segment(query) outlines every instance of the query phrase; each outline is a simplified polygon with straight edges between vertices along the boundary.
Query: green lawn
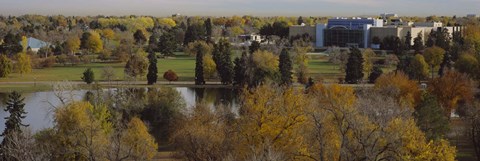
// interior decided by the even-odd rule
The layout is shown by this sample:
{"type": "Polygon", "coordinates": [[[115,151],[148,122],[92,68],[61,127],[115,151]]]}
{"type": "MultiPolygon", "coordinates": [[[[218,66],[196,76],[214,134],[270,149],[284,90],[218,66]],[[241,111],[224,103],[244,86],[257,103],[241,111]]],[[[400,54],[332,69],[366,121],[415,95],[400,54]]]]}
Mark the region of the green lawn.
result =
{"type": "MultiPolygon", "coordinates": [[[[68,66],[58,65],[54,67],[42,69],[34,69],[31,73],[22,75],[16,73],[10,74],[8,78],[0,78],[0,82],[23,82],[46,81],[61,81],[65,80],[74,81],[81,81],[81,77],[84,70],[88,68],[92,68],[95,74],[96,80],[102,81],[101,74],[103,67],[111,66],[115,71],[115,80],[124,80],[124,72],[123,72],[125,63],[91,63],[89,64],[82,64],[75,66],[68,66]]],[[[176,57],[163,59],[158,59],[159,80],[163,80],[163,73],[170,69],[176,72],[179,77],[179,81],[194,81],[195,65],[195,58],[178,52],[176,57]]],[[[338,78],[344,77],[338,66],[328,62],[327,58],[321,57],[312,57],[309,62],[309,68],[310,76],[314,78],[321,78],[330,82],[337,81],[338,78]]],[[[393,69],[384,69],[385,73],[393,69]]],[[[139,80],[146,80],[142,76],[139,80]]],[[[233,57],[239,56],[238,52],[233,57]]]]}

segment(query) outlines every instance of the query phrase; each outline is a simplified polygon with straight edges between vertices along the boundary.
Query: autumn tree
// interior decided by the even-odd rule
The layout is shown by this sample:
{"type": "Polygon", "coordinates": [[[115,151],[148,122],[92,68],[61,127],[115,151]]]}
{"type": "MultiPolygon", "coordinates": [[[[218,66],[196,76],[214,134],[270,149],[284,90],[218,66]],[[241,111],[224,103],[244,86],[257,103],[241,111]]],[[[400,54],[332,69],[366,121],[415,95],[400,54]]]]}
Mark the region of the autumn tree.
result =
{"type": "Polygon", "coordinates": [[[351,51],[348,61],[348,62],[346,65],[346,75],[345,80],[347,83],[354,84],[358,83],[362,81],[364,75],[362,70],[364,69],[363,67],[363,63],[364,61],[362,57],[362,55],[359,49],[357,48],[352,48],[351,51]]]}
{"type": "Polygon", "coordinates": [[[364,73],[368,74],[367,75],[366,74],[367,78],[372,71],[374,64],[373,60],[376,54],[375,53],[372,49],[366,49],[362,52],[363,64],[363,73],[364,73]]]}
{"type": "Polygon", "coordinates": [[[203,65],[204,77],[208,79],[214,78],[217,71],[216,70],[216,65],[214,60],[213,59],[211,54],[208,54],[203,56],[203,65]]]}
{"type": "Polygon", "coordinates": [[[253,74],[253,81],[255,85],[259,85],[269,80],[276,80],[276,78],[278,74],[279,61],[277,56],[270,52],[262,50],[260,50],[253,53],[252,57],[252,61],[255,72],[253,74]]]}
{"type": "Polygon", "coordinates": [[[79,38],[77,36],[73,36],[69,38],[68,38],[66,42],[65,43],[65,50],[67,51],[71,54],[75,53],[76,52],[80,49],[81,42],[79,38]]]}
{"type": "Polygon", "coordinates": [[[472,80],[465,74],[460,73],[455,71],[447,71],[443,77],[435,78],[429,81],[428,86],[428,91],[437,98],[440,103],[444,109],[445,115],[449,117],[452,112],[457,108],[458,102],[462,100],[468,102],[473,99],[474,91],[474,86],[472,80]]]}
{"type": "Polygon", "coordinates": [[[102,41],[100,36],[97,32],[91,31],[90,32],[86,32],[82,35],[80,48],[88,51],[94,53],[98,53],[102,51],[103,49],[103,41],[102,41]]]}
{"type": "Polygon", "coordinates": [[[113,67],[109,66],[102,68],[102,70],[101,77],[105,80],[110,82],[111,81],[115,79],[115,71],[113,67]]]}
{"type": "Polygon", "coordinates": [[[144,54],[140,51],[135,54],[131,55],[125,66],[124,72],[129,76],[135,78],[145,75],[146,71],[148,67],[148,61],[144,54]]]}
{"type": "Polygon", "coordinates": [[[297,40],[293,42],[293,50],[295,53],[295,61],[294,61],[297,66],[296,71],[296,75],[299,83],[306,84],[308,80],[308,65],[309,59],[307,53],[313,50],[312,46],[307,41],[303,40],[297,40]]]}
{"type": "Polygon", "coordinates": [[[455,69],[462,73],[468,74],[470,77],[475,78],[480,78],[480,73],[479,75],[480,69],[480,65],[479,61],[480,59],[477,59],[473,54],[469,54],[465,53],[467,54],[462,54],[459,59],[455,62],[455,69]]]}
{"type": "Polygon", "coordinates": [[[170,82],[175,81],[179,80],[178,79],[178,77],[176,73],[172,70],[169,70],[164,73],[163,78],[170,82]]]}
{"type": "Polygon", "coordinates": [[[415,107],[418,102],[420,101],[421,95],[420,89],[415,81],[409,79],[408,76],[401,72],[390,72],[392,73],[385,74],[381,76],[377,79],[375,84],[374,89],[385,95],[391,96],[391,97],[396,99],[397,102],[411,108],[415,107]]]}
{"type": "Polygon", "coordinates": [[[429,70],[429,66],[426,62],[423,56],[419,54],[416,54],[411,60],[410,58],[410,62],[406,72],[407,72],[410,78],[417,80],[423,80],[427,78],[428,78],[429,70]]]}
{"type": "Polygon", "coordinates": [[[0,77],[7,77],[12,71],[13,67],[12,62],[8,57],[4,55],[0,55],[0,77]]]}
{"type": "Polygon", "coordinates": [[[22,74],[30,73],[32,70],[32,65],[30,55],[28,55],[25,53],[20,53],[16,55],[17,63],[16,62],[15,67],[16,71],[22,74]]]}
{"type": "Polygon", "coordinates": [[[127,155],[129,159],[138,160],[149,160],[153,158],[157,152],[158,146],[153,136],[150,135],[147,126],[139,118],[133,117],[127,125],[127,129],[123,132],[125,133],[122,141],[127,148],[127,155]]]}
{"type": "Polygon", "coordinates": [[[264,154],[268,147],[272,147],[276,151],[284,152],[286,158],[294,159],[302,156],[302,149],[307,147],[307,140],[302,138],[303,128],[307,122],[307,117],[304,109],[308,106],[308,99],[304,96],[302,91],[297,90],[290,88],[283,90],[278,90],[274,87],[266,85],[262,85],[251,91],[245,91],[243,97],[244,101],[240,110],[241,116],[238,121],[239,127],[239,134],[238,154],[240,160],[247,159],[253,154],[264,154]]]}
{"type": "Polygon", "coordinates": [[[148,58],[149,63],[148,67],[147,80],[147,84],[151,85],[157,82],[158,75],[157,63],[157,59],[156,54],[152,52],[153,53],[149,53],[148,58]]]}
{"type": "Polygon", "coordinates": [[[427,48],[426,48],[424,52],[424,55],[426,63],[430,66],[430,70],[432,73],[432,79],[434,76],[434,71],[438,69],[439,66],[442,62],[445,55],[445,50],[439,47],[435,46],[427,48]]]}

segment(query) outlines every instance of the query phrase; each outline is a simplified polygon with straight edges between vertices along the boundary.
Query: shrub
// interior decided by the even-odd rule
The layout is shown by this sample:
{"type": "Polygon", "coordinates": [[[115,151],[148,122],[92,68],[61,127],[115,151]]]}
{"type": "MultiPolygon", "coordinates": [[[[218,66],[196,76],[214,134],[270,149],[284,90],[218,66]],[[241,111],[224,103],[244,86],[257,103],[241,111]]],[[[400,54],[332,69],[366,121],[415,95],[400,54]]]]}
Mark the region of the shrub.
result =
{"type": "Polygon", "coordinates": [[[165,72],[163,76],[163,78],[171,82],[172,81],[176,81],[178,80],[178,76],[177,75],[174,71],[170,70],[169,70],[165,72]]]}
{"type": "Polygon", "coordinates": [[[83,77],[82,75],[81,79],[88,84],[91,84],[94,80],[94,73],[91,68],[86,69],[83,73],[83,77]]]}

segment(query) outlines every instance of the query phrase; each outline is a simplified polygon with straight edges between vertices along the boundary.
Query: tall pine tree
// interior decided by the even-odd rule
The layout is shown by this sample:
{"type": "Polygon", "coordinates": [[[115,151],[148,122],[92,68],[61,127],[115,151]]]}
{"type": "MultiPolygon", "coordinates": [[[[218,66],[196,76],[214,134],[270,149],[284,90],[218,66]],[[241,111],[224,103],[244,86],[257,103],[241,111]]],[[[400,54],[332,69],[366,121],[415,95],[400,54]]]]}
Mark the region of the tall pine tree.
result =
{"type": "Polygon", "coordinates": [[[234,85],[241,86],[245,85],[247,82],[247,77],[246,72],[247,74],[248,61],[248,57],[246,52],[244,50],[241,57],[234,60],[234,85]]]}
{"type": "Polygon", "coordinates": [[[150,52],[148,56],[149,63],[147,77],[147,82],[150,86],[151,85],[157,82],[158,76],[157,61],[156,54],[154,52],[150,52]]]}
{"type": "Polygon", "coordinates": [[[416,38],[414,38],[414,44],[412,48],[414,49],[416,53],[418,53],[424,49],[424,47],[422,35],[423,35],[421,31],[420,34],[419,32],[416,38]]]}
{"type": "Polygon", "coordinates": [[[279,68],[281,76],[281,84],[284,85],[291,85],[292,83],[292,68],[293,70],[292,61],[289,52],[288,53],[287,49],[283,49],[280,55],[279,56],[279,68]]]}
{"type": "Polygon", "coordinates": [[[406,50],[410,50],[411,48],[411,44],[412,38],[411,33],[412,32],[408,31],[405,37],[405,48],[406,50]]]}
{"type": "Polygon", "coordinates": [[[231,60],[231,48],[230,44],[227,40],[223,39],[218,42],[218,43],[214,45],[213,58],[217,66],[216,67],[222,83],[223,84],[228,85],[226,84],[231,84],[233,80],[233,64],[231,60]]]}
{"type": "Polygon", "coordinates": [[[346,74],[345,81],[350,84],[356,84],[360,82],[364,76],[363,69],[363,60],[361,51],[357,48],[352,48],[351,51],[348,61],[346,65],[346,74]]]}
{"type": "Polygon", "coordinates": [[[1,144],[0,153],[0,159],[5,160],[17,160],[14,158],[10,157],[8,153],[3,150],[3,147],[12,143],[10,142],[12,138],[15,133],[21,133],[21,126],[25,127],[29,125],[22,124],[22,119],[26,118],[25,114],[28,114],[26,113],[24,108],[25,104],[23,103],[24,99],[18,92],[14,91],[8,96],[8,100],[6,103],[6,107],[4,110],[10,114],[8,117],[5,117],[6,120],[5,125],[5,129],[1,135],[3,138],[3,140],[1,144]]]}
{"type": "Polygon", "coordinates": [[[196,58],[195,75],[195,84],[197,85],[201,85],[205,84],[204,74],[204,70],[203,61],[204,54],[200,48],[202,48],[203,47],[199,44],[196,46],[195,47],[197,52],[196,54],[196,58]]]}

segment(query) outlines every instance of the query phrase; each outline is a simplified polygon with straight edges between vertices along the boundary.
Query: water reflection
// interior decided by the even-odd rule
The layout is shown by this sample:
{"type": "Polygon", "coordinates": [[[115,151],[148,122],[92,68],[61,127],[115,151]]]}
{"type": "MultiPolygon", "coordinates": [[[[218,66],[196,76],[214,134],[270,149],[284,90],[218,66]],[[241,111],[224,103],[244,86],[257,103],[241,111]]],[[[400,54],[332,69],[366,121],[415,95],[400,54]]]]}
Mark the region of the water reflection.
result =
{"type": "MultiPolygon", "coordinates": [[[[57,97],[53,91],[44,92],[22,93],[22,96],[25,97],[25,111],[27,112],[26,117],[23,121],[24,124],[28,124],[33,131],[36,131],[53,126],[53,107],[58,107],[62,105],[62,103],[57,97]]],[[[180,93],[185,102],[188,110],[196,105],[196,104],[201,102],[214,107],[214,105],[225,105],[221,107],[229,108],[233,113],[238,113],[238,101],[237,97],[238,93],[235,89],[227,88],[199,88],[179,87],[174,88],[180,93]]],[[[1,110],[0,111],[0,132],[5,128],[5,119],[9,114],[3,110],[5,107],[5,102],[8,98],[8,93],[0,93],[1,110]]],[[[88,91],[84,90],[76,90],[64,95],[70,95],[75,100],[83,100],[85,97],[88,91]]]]}

